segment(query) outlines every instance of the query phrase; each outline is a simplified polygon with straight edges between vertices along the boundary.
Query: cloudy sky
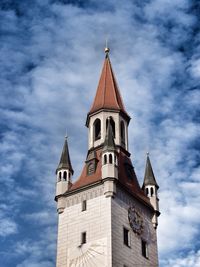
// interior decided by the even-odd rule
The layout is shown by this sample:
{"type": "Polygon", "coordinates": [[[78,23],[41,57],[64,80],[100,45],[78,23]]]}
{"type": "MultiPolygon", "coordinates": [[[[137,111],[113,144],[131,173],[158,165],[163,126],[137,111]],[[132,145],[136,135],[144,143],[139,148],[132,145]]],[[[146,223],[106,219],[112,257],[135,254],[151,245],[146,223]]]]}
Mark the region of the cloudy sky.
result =
{"type": "Polygon", "coordinates": [[[159,221],[158,236],[160,267],[200,267],[200,166],[199,118],[200,112],[200,93],[199,89],[200,69],[200,35],[199,28],[200,4],[198,0],[128,0],[124,1],[104,0],[81,0],[77,1],[57,0],[0,0],[0,162],[0,249],[1,267],[55,267],[55,260],[57,221],[56,207],[54,202],[55,184],[55,174],[67,127],[72,163],[75,171],[74,180],[79,176],[87,151],[87,130],[85,126],[86,115],[94,97],[104,57],[103,51],[106,37],[108,38],[111,51],[110,55],[112,63],[127,110],[132,118],[129,128],[129,150],[141,185],[144,173],[145,154],[148,150],[160,189],[159,193],[161,214],[159,221]]]}

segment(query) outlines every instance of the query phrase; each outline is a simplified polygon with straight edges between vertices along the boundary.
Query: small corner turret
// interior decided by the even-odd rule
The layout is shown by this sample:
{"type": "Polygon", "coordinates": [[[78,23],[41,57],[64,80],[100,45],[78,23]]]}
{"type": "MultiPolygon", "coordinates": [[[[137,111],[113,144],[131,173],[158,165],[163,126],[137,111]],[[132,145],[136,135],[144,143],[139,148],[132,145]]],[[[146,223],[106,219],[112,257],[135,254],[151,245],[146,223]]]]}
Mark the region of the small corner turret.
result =
{"type": "Polygon", "coordinates": [[[157,228],[158,222],[158,216],[160,215],[159,208],[159,202],[158,195],[157,190],[158,192],[159,187],[156,181],[152,167],[149,156],[149,153],[147,153],[146,166],[145,171],[144,180],[142,188],[147,197],[149,197],[151,205],[153,206],[155,212],[153,216],[152,221],[153,224],[155,229],[157,228]]]}
{"type": "Polygon", "coordinates": [[[111,123],[111,119],[109,116],[108,121],[108,122],[105,139],[102,151],[102,178],[104,181],[104,193],[106,197],[113,197],[116,192],[116,179],[118,179],[118,165],[117,152],[114,139],[113,131],[111,123]]]}
{"type": "Polygon", "coordinates": [[[58,213],[62,213],[65,207],[62,199],[62,195],[67,191],[68,191],[71,186],[71,178],[74,172],[72,166],[69,154],[68,142],[67,141],[67,136],[66,136],[59,164],[56,170],[56,175],[57,179],[56,184],[56,196],[55,198],[58,204],[57,207],[58,213]]]}

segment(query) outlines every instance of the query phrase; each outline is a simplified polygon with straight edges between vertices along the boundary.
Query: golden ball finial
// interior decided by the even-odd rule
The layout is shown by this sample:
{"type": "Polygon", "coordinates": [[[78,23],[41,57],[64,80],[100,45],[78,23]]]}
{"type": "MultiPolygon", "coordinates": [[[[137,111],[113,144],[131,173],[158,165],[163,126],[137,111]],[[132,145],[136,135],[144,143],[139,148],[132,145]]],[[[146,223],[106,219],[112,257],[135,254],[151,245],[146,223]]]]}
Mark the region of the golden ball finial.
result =
{"type": "Polygon", "coordinates": [[[106,46],[104,50],[107,55],[110,51],[111,50],[107,47],[106,46]]]}

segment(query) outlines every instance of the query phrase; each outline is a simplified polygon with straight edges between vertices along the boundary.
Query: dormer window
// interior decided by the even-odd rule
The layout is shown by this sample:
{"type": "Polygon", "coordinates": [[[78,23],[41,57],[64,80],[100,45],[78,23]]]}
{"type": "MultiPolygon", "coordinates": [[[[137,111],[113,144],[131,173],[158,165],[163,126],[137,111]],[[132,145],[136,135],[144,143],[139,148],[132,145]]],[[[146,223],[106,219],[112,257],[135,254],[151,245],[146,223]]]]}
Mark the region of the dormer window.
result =
{"type": "Polygon", "coordinates": [[[95,171],[95,166],[93,162],[89,163],[88,166],[87,171],[88,175],[89,175],[93,174],[95,171]]]}

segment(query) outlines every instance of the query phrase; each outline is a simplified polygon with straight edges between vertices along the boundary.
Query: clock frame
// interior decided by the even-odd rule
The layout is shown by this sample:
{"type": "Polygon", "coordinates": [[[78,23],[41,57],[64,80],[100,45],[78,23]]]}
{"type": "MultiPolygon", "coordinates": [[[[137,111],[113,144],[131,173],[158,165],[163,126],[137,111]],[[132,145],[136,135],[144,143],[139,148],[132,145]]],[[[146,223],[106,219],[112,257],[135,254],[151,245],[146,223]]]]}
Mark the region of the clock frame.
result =
{"type": "Polygon", "coordinates": [[[128,210],[128,217],[130,225],[132,229],[135,234],[140,235],[143,233],[144,227],[144,221],[141,214],[139,212],[134,206],[130,206],[128,210]]]}

